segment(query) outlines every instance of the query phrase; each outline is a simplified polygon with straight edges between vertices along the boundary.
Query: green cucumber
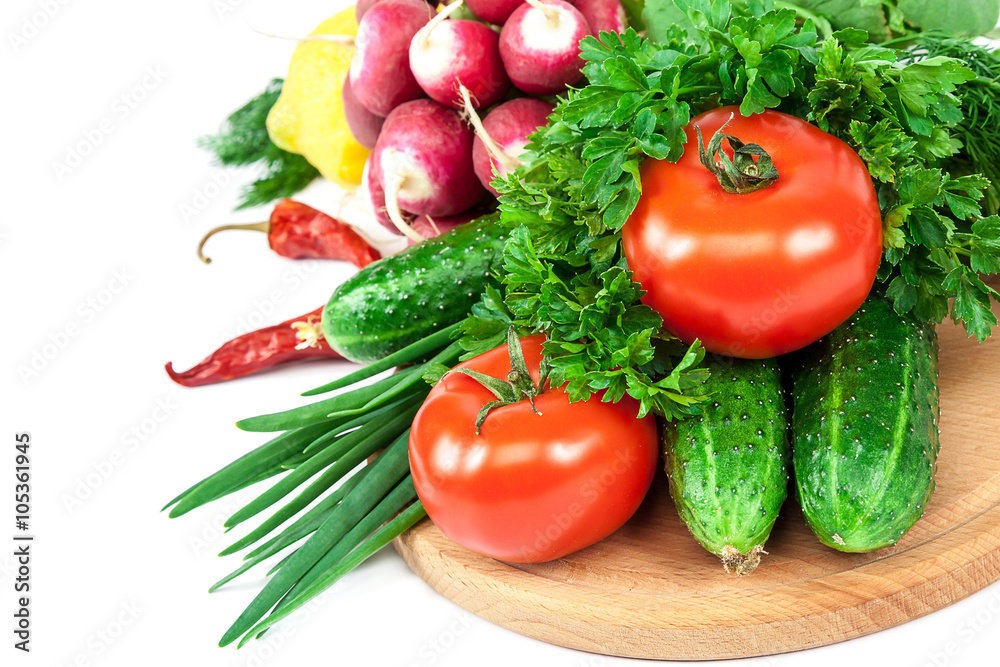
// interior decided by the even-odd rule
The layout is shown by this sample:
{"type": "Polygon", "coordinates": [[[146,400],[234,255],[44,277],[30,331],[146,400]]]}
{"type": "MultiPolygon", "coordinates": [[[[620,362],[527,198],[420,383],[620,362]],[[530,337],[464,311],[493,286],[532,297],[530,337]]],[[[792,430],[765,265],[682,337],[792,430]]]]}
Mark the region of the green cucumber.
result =
{"type": "Polygon", "coordinates": [[[331,347],[347,359],[360,363],[372,363],[466,317],[485,289],[488,273],[500,263],[505,239],[499,226],[498,214],[490,214],[369,265],[341,285],[333,294],[323,312],[322,323],[323,332],[331,347]]]}
{"type": "Polygon", "coordinates": [[[701,415],[685,419],[664,429],[665,468],[669,479],[670,491],[680,516],[695,539],[710,552],[720,557],[726,571],[742,575],[752,572],[759,563],[763,548],[787,494],[789,449],[787,441],[787,425],[781,379],[776,360],[731,359],[721,368],[712,368],[706,389],[714,398],[701,415]]]}
{"type": "Polygon", "coordinates": [[[793,390],[793,456],[797,494],[807,522],[823,544],[845,552],[867,552],[893,544],[919,519],[932,492],[939,447],[937,369],[937,339],[933,325],[922,322],[911,315],[898,315],[885,297],[875,294],[843,325],[805,351],[801,369],[795,374],[793,390]]]}

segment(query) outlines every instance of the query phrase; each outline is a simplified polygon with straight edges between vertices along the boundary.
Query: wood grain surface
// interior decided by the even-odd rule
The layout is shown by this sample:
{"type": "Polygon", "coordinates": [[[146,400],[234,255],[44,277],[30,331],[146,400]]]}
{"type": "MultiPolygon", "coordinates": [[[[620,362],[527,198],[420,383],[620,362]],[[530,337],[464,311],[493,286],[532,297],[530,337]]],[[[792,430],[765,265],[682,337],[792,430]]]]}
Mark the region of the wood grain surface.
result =
{"type": "Polygon", "coordinates": [[[1000,578],[1000,336],[979,345],[950,323],[940,326],[941,449],[936,490],[924,516],[897,545],[870,554],[844,554],[822,546],[805,524],[793,497],[785,505],[767,546],[768,554],[754,573],[742,578],[724,573],[719,561],[696,544],[676,515],[663,474],[659,475],[641,509],[622,529],[600,543],[556,561],[534,565],[512,565],[473,554],[450,541],[427,519],[396,540],[395,546],[410,568],[441,594],[479,616],[527,636],[563,646],[610,655],[662,659],[716,659],[759,656],[819,646],[875,632],[917,618],[963,598],[1000,578]]]}

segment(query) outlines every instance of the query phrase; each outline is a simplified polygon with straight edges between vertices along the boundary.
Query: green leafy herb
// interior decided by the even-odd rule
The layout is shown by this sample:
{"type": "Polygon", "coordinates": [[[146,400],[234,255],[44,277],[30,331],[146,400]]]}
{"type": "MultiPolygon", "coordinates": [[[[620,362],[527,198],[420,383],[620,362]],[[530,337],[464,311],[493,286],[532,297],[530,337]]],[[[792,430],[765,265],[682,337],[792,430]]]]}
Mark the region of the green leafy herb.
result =
{"type": "Polygon", "coordinates": [[[866,161],[878,191],[885,222],[885,254],[879,275],[900,312],[913,311],[925,320],[937,322],[949,315],[982,340],[996,322],[988,306],[999,295],[975,274],[1000,263],[996,224],[980,214],[987,178],[941,169],[963,151],[964,95],[971,89],[994,92],[991,85],[976,87],[977,74],[960,60],[943,54],[914,58],[907,52],[870,44],[868,32],[851,26],[820,40],[814,20],[801,18],[801,9],[761,0],[732,5],[724,0],[676,0],[672,5],[647,3],[644,16],[655,42],[632,31],[581,42],[588,86],[568,92],[550,117],[550,124],[532,136],[523,166],[500,183],[502,224],[511,231],[498,284],[464,325],[463,345],[469,355],[497,345],[507,325],[545,333],[553,383],[566,383],[572,400],[581,400],[602,389],[608,401],[629,394],[640,401],[642,415],[652,410],[670,419],[696,413],[704,396],[703,350],[697,342],[688,348],[662,329],[661,318],[638,300],[642,293],[623,259],[619,232],[641,196],[639,169],[645,158],[678,160],[686,140],[684,128],[695,113],[726,104],[738,104],[744,116],[774,108],[806,119],[851,144],[866,161]]]}
{"type": "Polygon", "coordinates": [[[1000,18],[1000,4],[993,0],[964,0],[959,5],[952,0],[898,0],[898,9],[904,15],[906,20],[923,31],[940,30],[961,36],[975,36],[983,34],[994,28],[1000,18]]]}
{"type": "Polygon", "coordinates": [[[960,60],[977,75],[962,92],[960,106],[963,118],[954,126],[954,133],[961,143],[962,147],[949,166],[950,170],[959,173],[979,172],[992,182],[987,192],[989,199],[986,209],[992,212],[997,211],[1000,201],[997,188],[1000,184],[1000,105],[1000,53],[962,38],[957,38],[941,32],[927,32],[916,37],[913,52],[919,60],[943,56],[960,60]]]}
{"type": "Polygon", "coordinates": [[[797,0],[788,3],[776,2],[776,6],[793,8],[802,19],[811,18],[815,23],[824,37],[831,35],[833,31],[848,28],[864,29],[872,41],[883,41],[891,37],[889,13],[895,9],[890,3],[877,0],[797,0]]]}
{"type": "MultiPolygon", "coordinates": [[[[985,34],[994,28],[1000,18],[1000,5],[994,0],[969,0],[961,2],[959,11],[954,0],[798,0],[784,1],[776,0],[773,6],[793,9],[801,20],[812,19],[822,37],[830,36],[833,31],[849,28],[861,29],[868,33],[870,42],[881,43],[894,37],[910,37],[928,31],[944,31],[955,36],[971,37],[985,34]]],[[[735,2],[735,6],[752,5],[752,2],[735,2]]],[[[654,8],[670,3],[652,2],[654,8]]]]}
{"type": "Polygon", "coordinates": [[[302,190],[318,176],[319,172],[302,156],[282,150],[272,143],[267,133],[266,124],[267,115],[277,100],[281,92],[283,80],[275,78],[262,93],[231,114],[226,120],[218,134],[203,137],[198,141],[199,146],[212,152],[220,164],[228,166],[243,166],[258,165],[264,172],[262,176],[241,191],[239,209],[262,205],[294,194],[302,190]]]}

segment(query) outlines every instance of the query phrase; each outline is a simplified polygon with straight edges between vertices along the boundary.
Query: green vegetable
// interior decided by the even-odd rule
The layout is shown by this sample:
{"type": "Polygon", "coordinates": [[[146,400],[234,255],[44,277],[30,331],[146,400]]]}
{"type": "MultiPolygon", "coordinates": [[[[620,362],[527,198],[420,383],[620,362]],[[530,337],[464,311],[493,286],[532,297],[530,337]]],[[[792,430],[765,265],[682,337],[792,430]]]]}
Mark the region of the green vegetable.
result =
{"type": "MultiPolygon", "coordinates": [[[[994,0],[963,0],[958,11],[954,0],[774,0],[773,7],[793,9],[800,20],[812,19],[821,37],[827,37],[837,30],[856,28],[864,30],[869,34],[869,41],[876,43],[884,42],[892,37],[909,36],[928,31],[944,31],[956,36],[973,37],[986,34],[995,27],[1000,16],[1000,5],[994,0]]],[[[670,21],[685,27],[691,26],[684,9],[678,9],[671,0],[654,0],[646,3],[645,13],[654,15],[654,31],[646,33],[655,39],[671,25],[670,21]]],[[[741,0],[733,3],[735,10],[744,13],[752,12],[755,2],[741,0]]],[[[707,14],[706,8],[717,4],[709,2],[677,3],[690,5],[707,14]]]]}
{"type": "MultiPolygon", "coordinates": [[[[882,41],[888,39],[891,35],[889,22],[893,11],[891,4],[878,2],[866,2],[862,0],[796,0],[788,6],[798,6],[818,15],[828,17],[832,27],[836,30],[847,28],[858,28],[868,32],[870,41],[882,41]]],[[[832,34],[826,31],[825,35],[832,34]]]]}
{"type": "Polygon", "coordinates": [[[645,30],[646,28],[642,15],[643,11],[643,0],[621,0],[627,19],[627,24],[639,31],[645,30]]]}
{"type": "MultiPolygon", "coordinates": [[[[409,424],[430,388],[422,377],[434,367],[455,365],[461,350],[450,338],[458,329],[452,326],[402,349],[391,358],[394,365],[416,364],[373,384],[361,386],[303,407],[241,421],[240,426],[249,430],[272,431],[288,429],[275,438],[192,487],[167,504],[173,518],[260,481],[280,475],[280,480],[226,520],[225,527],[232,528],[288,499],[253,530],[220,553],[225,555],[253,547],[242,565],[211,587],[213,591],[254,567],[281,554],[281,560],[270,570],[267,584],[225,634],[222,645],[241,639],[242,645],[306,603],[425,516],[409,475],[407,452],[409,424]],[[371,455],[376,458],[351,475],[371,455]]],[[[387,369],[383,364],[372,364],[310,394],[316,394],[362,382],[387,369]]]]}
{"type": "Polygon", "coordinates": [[[323,313],[322,324],[324,333],[332,348],[350,360],[365,363],[380,359],[418,340],[465,318],[484,292],[489,273],[496,266],[506,238],[497,223],[497,216],[492,214],[410,247],[401,253],[369,265],[340,286],[332,295],[323,313]]]}
{"type": "Polygon", "coordinates": [[[1000,4],[994,0],[962,0],[961,4],[950,0],[897,0],[898,8],[907,21],[923,31],[938,30],[945,31],[958,36],[974,37],[988,32],[994,28],[1000,18],[1000,4]]]}
{"type": "Polygon", "coordinates": [[[849,321],[807,350],[793,381],[793,454],[797,494],[806,519],[823,544],[845,552],[866,552],[894,544],[920,517],[933,489],[938,446],[937,338],[933,327],[910,315],[898,315],[888,300],[873,294],[849,321]]]}
{"type": "Polygon", "coordinates": [[[925,59],[943,56],[959,59],[976,74],[976,78],[969,82],[961,97],[961,109],[963,117],[956,127],[955,132],[962,145],[960,152],[953,158],[948,170],[959,174],[979,172],[991,181],[988,193],[989,200],[985,210],[996,214],[1000,201],[997,188],[1000,184],[1000,53],[970,42],[966,39],[956,38],[940,32],[927,32],[916,36],[913,46],[918,58],[925,59]]]}
{"type": "Polygon", "coordinates": [[[319,172],[303,157],[280,149],[271,142],[266,129],[266,120],[268,113],[280,95],[283,81],[275,78],[262,93],[231,114],[226,120],[218,134],[204,137],[199,140],[199,146],[212,152],[220,164],[228,166],[248,166],[256,164],[265,172],[262,177],[247,186],[241,191],[239,209],[262,205],[294,194],[302,190],[318,176],[319,172]]]}
{"type": "Polygon", "coordinates": [[[348,387],[397,366],[412,365],[383,379],[301,407],[242,420],[237,426],[251,431],[284,433],[170,501],[174,517],[263,479],[281,474],[281,479],[225,521],[228,529],[255,517],[306,485],[244,537],[225,549],[220,556],[247,549],[272,536],[246,556],[246,562],[214,585],[215,589],[305,539],[270,572],[268,583],[222,638],[223,646],[242,637],[241,645],[300,607],[425,515],[409,477],[406,449],[410,422],[430,388],[425,377],[435,377],[458,361],[462,349],[452,339],[458,332],[458,324],[480,296],[505,239],[492,214],[367,267],[337,290],[324,312],[324,329],[330,343],[350,358],[379,361],[306,394],[316,395],[348,387]],[[352,476],[350,472],[384,446],[385,452],[352,476]]]}
{"type": "Polygon", "coordinates": [[[701,415],[664,427],[664,453],[671,494],[681,517],[696,540],[710,552],[720,557],[726,570],[741,575],[751,573],[759,563],[763,548],[787,494],[789,448],[781,377],[775,360],[745,360],[725,358],[721,368],[713,368],[705,390],[714,398],[701,415]]]}
{"type": "MultiPolygon", "coordinates": [[[[853,27],[867,31],[872,41],[878,42],[888,39],[891,35],[888,15],[896,18],[898,30],[902,30],[902,16],[893,5],[861,0],[797,0],[793,2],[776,0],[772,3],[774,8],[793,10],[800,21],[811,20],[819,36],[824,38],[833,34],[836,30],[853,27]]],[[[698,40],[700,36],[697,28],[701,19],[696,14],[692,16],[692,11],[708,16],[725,11],[723,3],[713,2],[674,2],[670,0],[645,2],[643,16],[647,25],[646,36],[656,42],[669,41],[672,26],[676,26],[685,31],[688,39],[698,40]]],[[[734,15],[749,16],[764,3],[737,0],[731,3],[731,10],[734,15]]]]}
{"type": "MultiPolygon", "coordinates": [[[[886,248],[879,276],[897,310],[936,323],[949,316],[982,341],[996,322],[989,303],[1000,295],[976,274],[1000,271],[1000,217],[983,217],[981,207],[987,180],[979,175],[954,173],[941,169],[961,148],[962,99],[977,75],[955,58],[937,57],[914,61],[905,52],[869,44],[867,32],[850,27],[820,42],[812,19],[798,24],[796,9],[775,9],[769,1],[739,4],[740,15],[724,0],[676,0],[692,28],[672,24],[657,34],[660,44],[640,38],[633,30],[600,42],[590,37],[580,42],[589,86],[569,92],[520,158],[525,164],[500,184],[501,221],[512,237],[505,250],[500,296],[477,313],[462,342],[471,352],[495,344],[499,322],[511,321],[523,331],[545,332],[553,383],[568,383],[572,400],[585,400],[594,390],[607,390],[613,400],[627,392],[640,401],[643,413],[652,410],[671,419],[696,413],[704,400],[702,354],[697,344],[686,351],[661,328],[661,319],[639,301],[640,287],[633,282],[621,250],[620,231],[641,195],[640,168],[646,157],[677,160],[685,139],[682,129],[696,111],[734,103],[747,115],[772,107],[804,118],[849,143],[865,160],[881,200],[886,248]]],[[[646,3],[647,24],[655,8],[646,3]]]]}

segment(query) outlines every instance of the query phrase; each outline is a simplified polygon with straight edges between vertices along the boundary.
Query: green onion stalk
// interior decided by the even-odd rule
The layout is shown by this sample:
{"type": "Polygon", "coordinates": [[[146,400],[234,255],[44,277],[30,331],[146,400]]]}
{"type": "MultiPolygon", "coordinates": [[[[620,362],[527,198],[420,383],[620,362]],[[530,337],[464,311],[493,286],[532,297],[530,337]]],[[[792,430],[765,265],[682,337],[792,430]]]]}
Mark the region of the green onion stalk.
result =
{"type": "Polygon", "coordinates": [[[272,439],[183,492],[167,504],[172,519],[270,477],[281,475],[280,480],[229,517],[224,524],[228,530],[283,502],[280,508],[244,537],[229,545],[220,555],[244,552],[243,564],[209,588],[212,592],[265,561],[282,554],[281,560],[269,571],[267,584],[221,638],[220,647],[238,640],[241,646],[297,610],[427,515],[414,490],[407,452],[410,423],[431,387],[425,376],[435,376],[458,361],[462,351],[456,341],[461,325],[454,323],[382,359],[326,385],[304,393],[307,397],[339,391],[331,397],[287,411],[242,420],[236,425],[246,431],[277,433],[272,439]],[[372,383],[359,384],[394,368],[400,369],[372,383]],[[310,509],[306,507],[326,495],[310,509]]]}

